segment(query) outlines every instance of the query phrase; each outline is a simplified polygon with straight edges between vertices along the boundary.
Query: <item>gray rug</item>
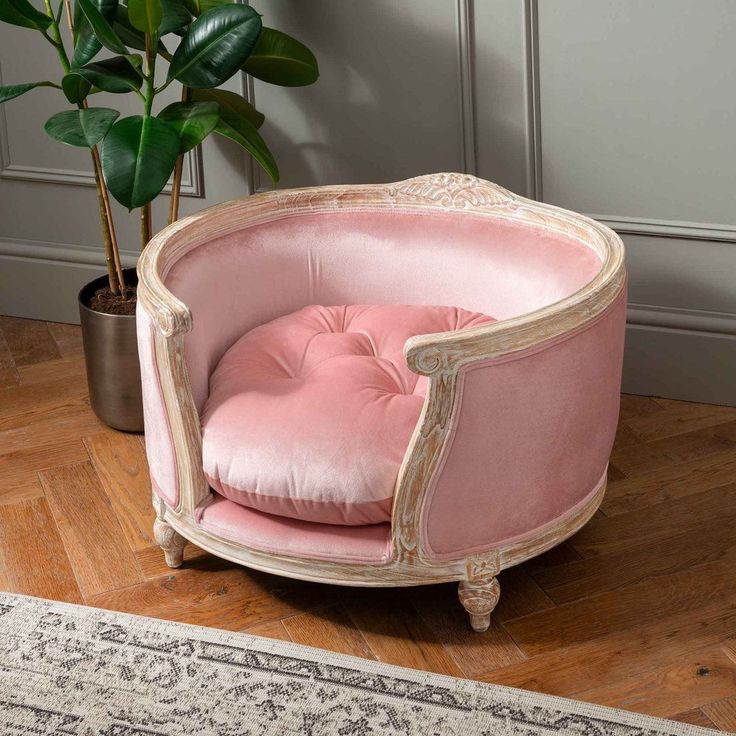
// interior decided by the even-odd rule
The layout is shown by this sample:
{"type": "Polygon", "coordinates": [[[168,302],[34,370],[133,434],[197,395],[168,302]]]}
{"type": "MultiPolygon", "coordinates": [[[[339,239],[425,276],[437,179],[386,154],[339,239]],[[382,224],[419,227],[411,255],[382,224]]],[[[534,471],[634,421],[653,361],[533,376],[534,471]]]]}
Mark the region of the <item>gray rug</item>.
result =
{"type": "Polygon", "coordinates": [[[305,736],[365,736],[397,734],[408,736],[539,736],[569,734],[584,736],[678,736],[717,733],[704,729],[523,691],[404,669],[274,640],[0,593],[0,735],[58,734],[78,736],[262,736],[299,734],[305,736]]]}

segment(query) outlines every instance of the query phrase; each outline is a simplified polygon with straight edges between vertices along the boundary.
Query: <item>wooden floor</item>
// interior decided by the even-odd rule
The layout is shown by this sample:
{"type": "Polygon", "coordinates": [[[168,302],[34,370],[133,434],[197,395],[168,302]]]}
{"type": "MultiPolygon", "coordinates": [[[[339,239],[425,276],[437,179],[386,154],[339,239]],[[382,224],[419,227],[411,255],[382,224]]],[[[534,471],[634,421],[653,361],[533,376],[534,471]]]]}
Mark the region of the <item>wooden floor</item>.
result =
{"type": "Polygon", "coordinates": [[[411,667],[566,696],[728,730],[736,730],[736,409],[624,395],[622,417],[612,460],[609,488],[601,510],[579,534],[544,556],[500,575],[502,597],[487,634],[473,634],[456,597],[456,584],[401,590],[348,589],[289,580],[251,571],[211,557],[190,546],[183,569],[170,571],[152,540],[149,480],[141,436],[115,432],[100,424],[89,410],[79,332],[77,327],[0,317],[0,589],[284,639],[411,667]]]}

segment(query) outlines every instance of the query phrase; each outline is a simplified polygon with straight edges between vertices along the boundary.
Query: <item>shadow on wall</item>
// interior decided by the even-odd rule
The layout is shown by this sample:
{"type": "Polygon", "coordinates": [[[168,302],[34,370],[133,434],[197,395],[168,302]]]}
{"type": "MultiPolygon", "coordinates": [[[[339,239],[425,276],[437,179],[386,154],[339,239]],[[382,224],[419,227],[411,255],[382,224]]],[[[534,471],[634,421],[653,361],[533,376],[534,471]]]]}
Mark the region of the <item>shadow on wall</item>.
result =
{"type": "MultiPolygon", "coordinates": [[[[425,172],[462,168],[460,108],[457,62],[457,34],[454,3],[443,0],[427,0],[397,3],[393,0],[343,0],[339,3],[322,0],[304,3],[295,0],[273,0],[265,10],[264,23],[282,28],[312,47],[320,63],[321,79],[312,87],[282,90],[255,83],[255,102],[268,116],[263,132],[282,169],[281,187],[329,183],[364,183],[397,180],[425,172]]],[[[260,187],[268,184],[266,175],[256,175],[260,187]]]]}

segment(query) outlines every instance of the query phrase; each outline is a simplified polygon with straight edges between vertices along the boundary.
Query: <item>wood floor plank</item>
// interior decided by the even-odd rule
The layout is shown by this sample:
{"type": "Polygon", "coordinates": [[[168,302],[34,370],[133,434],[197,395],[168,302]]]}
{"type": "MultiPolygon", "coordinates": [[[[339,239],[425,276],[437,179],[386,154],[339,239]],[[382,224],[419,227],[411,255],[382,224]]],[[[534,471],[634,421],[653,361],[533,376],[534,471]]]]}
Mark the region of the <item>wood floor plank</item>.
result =
{"type": "Polygon", "coordinates": [[[499,581],[502,591],[500,600],[494,612],[494,618],[503,623],[518,618],[549,609],[554,608],[555,604],[527,572],[525,566],[518,566],[502,571],[499,577],[499,581]]]}
{"type": "Polygon", "coordinates": [[[20,500],[38,497],[43,494],[38,478],[38,471],[46,468],[87,460],[87,455],[80,436],[93,431],[98,431],[103,427],[89,409],[84,408],[65,417],[39,421],[0,432],[0,477],[3,481],[0,487],[0,503],[13,503],[20,500]]]}
{"type": "Polygon", "coordinates": [[[48,322],[47,325],[60,353],[64,358],[77,357],[83,356],[83,348],[81,327],[78,325],[48,322]]]}
{"type": "Polygon", "coordinates": [[[528,574],[533,575],[540,570],[582,559],[582,557],[572,546],[569,541],[565,541],[537,557],[529,560],[523,564],[523,568],[527,571],[528,574]]]}
{"type": "Polygon", "coordinates": [[[736,420],[661,439],[615,449],[612,454],[611,462],[628,476],[640,475],[679,463],[697,460],[724,451],[730,450],[736,453],[736,420]]]}
{"type": "Polygon", "coordinates": [[[334,602],[339,594],[336,588],[266,575],[213,558],[211,562],[201,562],[165,577],[154,578],[141,584],[88,598],[89,605],[170,620],[237,631],[267,621],[284,618],[334,602]]]}
{"type": "Polygon", "coordinates": [[[657,716],[666,717],[682,707],[689,709],[701,707],[716,700],[730,696],[736,691],[736,663],[728,645],[716,645],[694,653],[665,667],[653,670],[635,680],[627,680],[576,694],[578,699],[599,704],[657,716]]]}
{"type": "Polygon", "coordinates": [[[366,595],[366,591],[358,591],[345,600],[345,606],[353,623],[360,631],[374,655],[379,661],[447,675],[462,676],[462,671],[438,638],[416,613],[403,596],[401,591],[389,589],[379,590],[369,590],[374,595],[366,595]]]}
{"type": "Polygon", "coordinates": [[[368,659],[375,659],[374,655],[359,630],[356,630],[347,614],[340,604],[329,607],[293,616],[283,620],[283,624],[292,640],[298,643],[330,651],[352,655],[368,659]]]}
{"type": "Polygon", "coordinates": [[[3,334],[0,329],[0,387],[8,387],[17,385],[20,381],[18,373],[11,353],[3,334]]]}
{"type": "Polygon", "coordinates": [[[720,526],[736,523],[736,482],[705,492],[675,499],[664,506],[659,505],[647,507],[623,515],[593,519],[567,542],[584,557],[622,552],[632,546],[673,537],[712,524],[720,526]]]}
{"type": "Polygon", "coordinates": [[[660,407],[661,411],[654,410],[638,414],[627,415],[625,421],[641,439],[649,440],[672,436],[725,422],[736,420],[736,407],[729,407],[669,400],[665,399],[656,399],[655,403],[660,407]]]}
{"type": "Polygon", "coordinates": [[[0,476],[2,483],[0,490],[0,503],[8,503],[19,497],[30,498],[40,495],[39,491],[38,472],[48,468],[87,460],[86,450],[80,439],[73,436],[64,441],[39,447],[33,447],[0,455],[0,476]]]}
{"type": "Polygon", "coordinates": [[[628,394],[621,395],[621,405],[620,412],[622,422],[628,422],[630,418],[639,417],[645,417],[653,414],[657,415],[661,415],[664,410],[661,404],[653,397],[628,394]]]}
{"type": "Polygon", "coordinates": [[[82,603],[82,597],[60,536],[45,499],[40,498],[9,506],[0,506],[0,557],[4,570],[4,585],[13,592],[56,600],[78,603],[82,603]]]}
{"type": "Polygon", "coordinates": [[[711,602],[732,599],[736,594],[736,577],[733,572],[736,556],[732,551],[716,562],[705,563],[680,572],[645,580],[618,590],[610,591],[561,605],[555,608],[505,623],[505,628],[524,652],[530,656],[603,637],[611,636],[620,631],[661,619],[669,611],[695,611],[711,602]]]}
{"type": "Polygon", "coordinates": [[[702,709],[706,716],[720,729],[729,732],[736,732],[736,694],[730,696],[712,703],[704,705],[702,709]]]}
{"type": "Polygon", "coordinates": [[[494,613],[489,630],[482,633],[475,632],[468,626],[464,625],[467,615],[459,602],[457,595],[457,584],[453,583],[448,585],[430,586],[423,586],[412,591],[410,597],[412,606],[455,661],[465,676],[471,678],[478,674],[524,660],[525,656],[501,625],[494,613]]]}
{"type": "Polygon", "coordinates": [[[56,360],[31,364],[18,367],[19,381],[23,386],[41,385],[57,379],[61,376],[68,378],[75,378],[80,385],[87,386],[86,369],[84,359],[80,357],[69,357],[56,360]]]}
{"type": "Polygon", "coordinates": [[[286,628],[281,620],[263,622],[243,629],[243,632],[253,635],[258,636],[286,641],[292,641],[286,628]]]}
{"type": "Polygon", "coordinates": [[[56,359],[61,357],[59,350],[46,324],[38,321],[4,316],[0,316],[0,327],[14,360],[16,367],[56,359]]]}
{"type": "Polygon", "coordinates": [[[534,577],[538,584],[556,604],[560,604],[615,589],[650,578],[685,570],[696,565],[720,559],[728,554],[736,554],[736,536],[731,528],[715,528],[711,522],[707,522],[699,528],[688,533],[658,541],[633,545],[622,552],[594,557],[576,561],[539,571],[534,577]]]}
{"type": "Polygon", "coordinates": [[[671,720],[698,726],[717,730],[717,726],[705,713],[701,708],[696,708],[688,711],[666,716],[671,720]]]}
{"type": "Polygon", "coordinates": [[[94,467],[125,535],[131,549],[138,551],[151,547],[154,543],[152,529],[155,516],[151,500],[151,488],[146,455],[136,436],[120,432],[108,431],[84,437],[84,442],[94,467]]]}
{"type": "Polygon", "coordinates": [[[118,588],[134,585],[144,580],[135,558],[127,543],[125,536],[91,463],[87,461],[40,471],[39,477],[64,543],[81,591],[85,598],[118,588]]]}
{"type": "Polygon", "coordinates": [[[86,382],[81,382],[77,376],[63,375],[39,384],[22,385],[0,389],[0,431],[26,426],[37,422],[67,417],[89,407],[89,402],[86,382]]]}
{"type": "Polygon", "coordinates": [[[641,440],[628,425],[622,419],[618,425],[614,441],[614,450],[620,450],[630,446],[638,444],[641,440]]]}
{"type": "Polygon", "coordinates": [[[691,653],[725,641],[736,631],[736,601],[731,598],[693,610],[665,612],[659,617],[579,643],[533,656],[523,661],[476,676],[479,679],[503,685],[568,697],[572,697],[581,690],[605,686],[615,682],[629,680],[635,682],[649,670],[682,660],[691,653]]]}
{"type": "Polygon", "coordinates": [[[684,496],[695,494],[732,483],[736,477],[736,452],[729,449],[703,458],[660,468],[647,474],[614,482],[609,484],[601,508],[607,517],[665,503],[684,496]]]}

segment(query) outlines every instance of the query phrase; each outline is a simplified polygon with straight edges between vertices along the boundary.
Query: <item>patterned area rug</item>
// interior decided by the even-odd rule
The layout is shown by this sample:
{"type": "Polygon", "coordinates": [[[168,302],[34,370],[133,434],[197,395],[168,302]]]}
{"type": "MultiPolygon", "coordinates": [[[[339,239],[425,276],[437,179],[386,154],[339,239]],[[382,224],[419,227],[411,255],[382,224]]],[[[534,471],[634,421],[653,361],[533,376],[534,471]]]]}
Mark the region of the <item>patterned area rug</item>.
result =
{"type": "Polygon", "coordinates": [[[66,736],[276,736],[302,735],[377,736],[400,734],[406,736],[540,736],[570,734],[581,736],[693,736],[717,733],[705,729],[533,693],[395,667],[274,640],[0,593],[0,734],[62,734],[66,736]]]}

